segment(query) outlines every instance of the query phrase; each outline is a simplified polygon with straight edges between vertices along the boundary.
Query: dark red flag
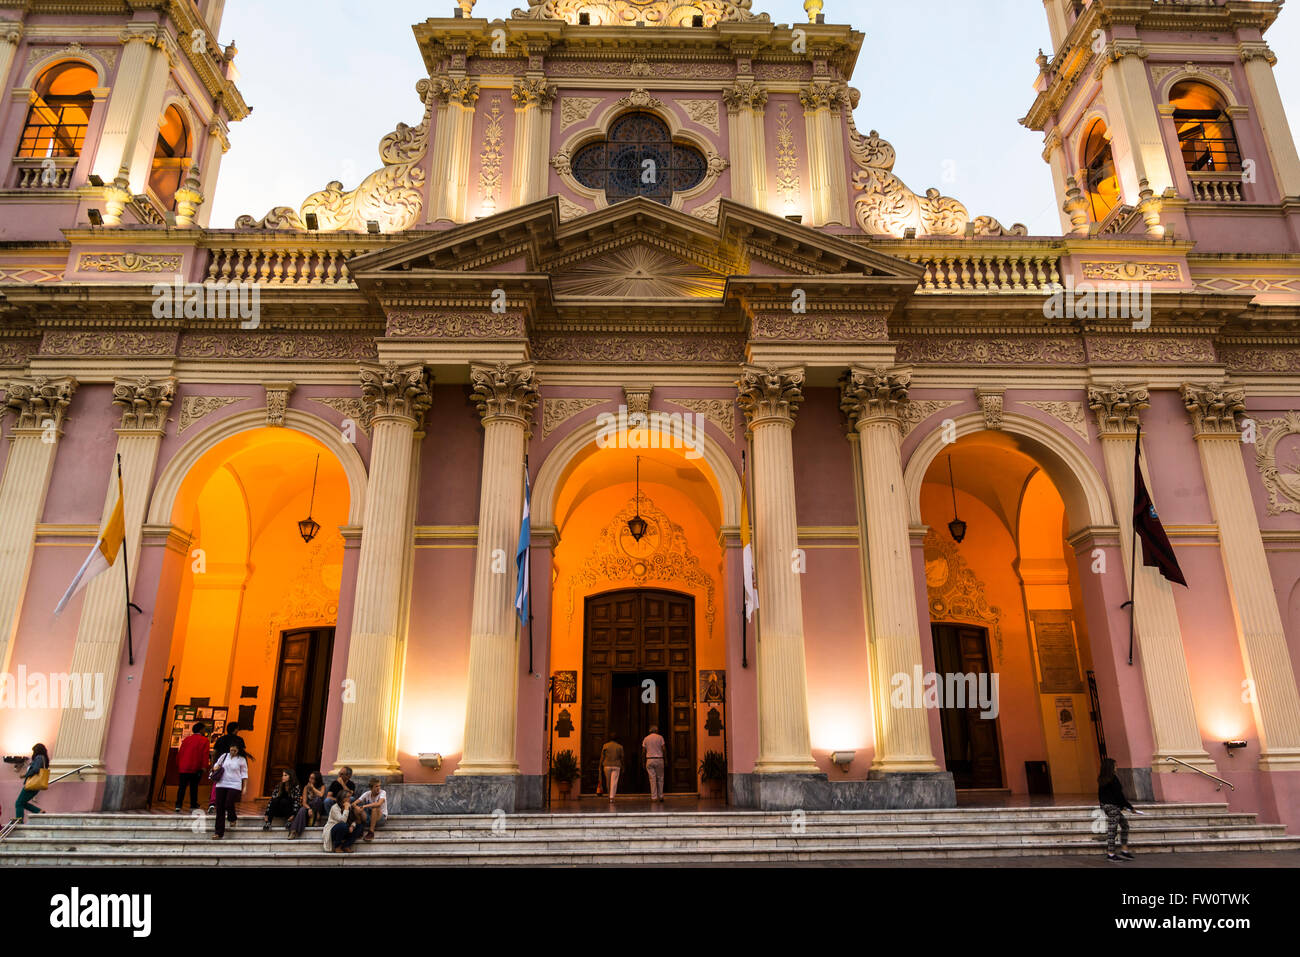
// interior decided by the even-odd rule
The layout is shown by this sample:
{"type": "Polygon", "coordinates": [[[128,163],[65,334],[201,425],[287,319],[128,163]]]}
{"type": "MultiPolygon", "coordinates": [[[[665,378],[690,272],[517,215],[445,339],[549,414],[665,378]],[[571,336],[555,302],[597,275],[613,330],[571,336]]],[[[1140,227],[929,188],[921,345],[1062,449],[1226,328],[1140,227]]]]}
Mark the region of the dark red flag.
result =
{"type": "Polygon", "coordinates": [[[1134,487],[1133,525],[1135,534],[1141,542],[1144,565],[1158,568],[1166,580],[1188,586],[1176,558],[1173,547],[1161,522],[1144,480],[1140,466],[1140,431],[1136,444],[1134,487]]]}

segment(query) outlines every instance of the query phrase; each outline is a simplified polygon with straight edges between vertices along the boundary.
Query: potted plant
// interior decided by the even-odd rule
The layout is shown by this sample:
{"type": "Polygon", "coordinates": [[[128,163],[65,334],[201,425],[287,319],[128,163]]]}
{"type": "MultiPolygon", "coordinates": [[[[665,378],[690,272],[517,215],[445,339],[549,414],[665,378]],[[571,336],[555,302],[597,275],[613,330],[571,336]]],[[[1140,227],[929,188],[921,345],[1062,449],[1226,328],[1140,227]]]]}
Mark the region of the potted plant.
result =
{"type": "Polygon", "coordinates": [[[572,750],[566,750],[558,753],[554,756],[551,770],[553,779],[556,781],[561,798],[568,799],[574,781],[580,777],[580,769],[577,757],[572,750]]]}
{"type": "Polygon", "coordinates": [[[713,798],[719,797],[727,775],[727,768],[725,756],[721,752],[715,751],[707,751],[700,763],[699,773],[706,797],[713,798]]]}

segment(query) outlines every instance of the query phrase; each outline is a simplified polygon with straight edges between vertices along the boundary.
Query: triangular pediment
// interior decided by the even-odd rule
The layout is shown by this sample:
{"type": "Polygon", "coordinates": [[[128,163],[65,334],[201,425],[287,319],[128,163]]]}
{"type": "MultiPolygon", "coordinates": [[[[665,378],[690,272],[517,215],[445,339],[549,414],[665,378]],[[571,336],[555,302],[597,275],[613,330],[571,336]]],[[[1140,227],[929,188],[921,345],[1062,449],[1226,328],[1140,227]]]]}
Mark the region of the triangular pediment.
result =
{"type": "Polygon", "coordinates": [[[551,283],[556,297],[644,299],[722,298],[728,274],[715,271],[674,252],[645,242],[629,242],[620,247],[585,257],[551,270],[551,283]]]}

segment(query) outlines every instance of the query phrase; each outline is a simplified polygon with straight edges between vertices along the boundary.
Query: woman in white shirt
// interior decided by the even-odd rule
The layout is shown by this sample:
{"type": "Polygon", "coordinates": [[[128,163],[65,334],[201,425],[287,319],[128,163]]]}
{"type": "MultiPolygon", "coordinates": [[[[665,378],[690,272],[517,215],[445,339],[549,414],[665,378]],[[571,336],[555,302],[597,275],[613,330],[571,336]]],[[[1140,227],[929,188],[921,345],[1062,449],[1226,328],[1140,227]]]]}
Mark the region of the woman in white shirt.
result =
{"type": "Polygon", "coordinates": [[[248,774],[247,761],[237,744],[232,744],[227,754],[221,756],[215,766],[221,774],[215,782],[216,808],[215,831],[212,839],[220,839],[224,837],[227,814],[233,812],[235,806],[244,795],[248,774]]]}

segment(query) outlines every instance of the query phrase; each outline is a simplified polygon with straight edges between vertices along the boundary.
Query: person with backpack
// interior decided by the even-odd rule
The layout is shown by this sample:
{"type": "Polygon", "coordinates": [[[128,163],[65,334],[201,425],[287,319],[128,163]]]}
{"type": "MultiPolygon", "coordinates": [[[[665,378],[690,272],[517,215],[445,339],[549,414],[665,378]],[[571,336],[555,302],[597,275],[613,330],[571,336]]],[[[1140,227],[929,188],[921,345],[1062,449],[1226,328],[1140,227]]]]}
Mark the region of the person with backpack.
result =
{"type": "Polygon", "coordinates": [[[1110,758],[1102,758],[1098,781],[1098,793],[1100,806],[1107,819],[1107,860],[1111,862],[1131,861],[1135,859],[1128,846],[1129,832],[1129,825],[1122,812],[1126,809],[1140,814],[1127,799],[1123,787],[1116,774],[1116,762],[1110,758]],[[1116,851],[1117,831],[1121,848],[1117,855],[1116,851]]]}

